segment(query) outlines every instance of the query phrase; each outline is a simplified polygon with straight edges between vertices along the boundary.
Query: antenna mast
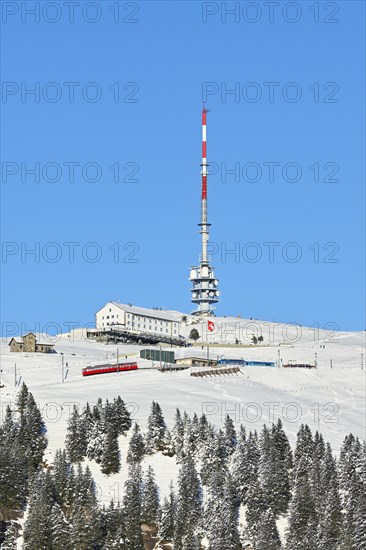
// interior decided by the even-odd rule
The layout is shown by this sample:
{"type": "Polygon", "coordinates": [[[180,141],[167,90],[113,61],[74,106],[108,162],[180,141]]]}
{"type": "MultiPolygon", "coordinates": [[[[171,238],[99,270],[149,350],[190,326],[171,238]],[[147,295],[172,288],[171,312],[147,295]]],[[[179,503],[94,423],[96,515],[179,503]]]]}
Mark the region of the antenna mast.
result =
{"type": "Polygon", "coordinates": [[[202,156],[201,171],[202,181],[201,204],[201,217],[200,230],[202,245],[201,257],[199,266],[191,268],[190,279],[193,285],[191,301],[197,305],[197,309],[191,314],[206,316],[214,315],[214,311],[213,304],[218,302],[219,298],[218,281],[214,275],[214,270],[209,261],[208,254],[209,228],[211,224],[208,223],[207,210],[207,179],[208,175],[207,150],[207,109],[203,106],[202,113],[202,156]]]}

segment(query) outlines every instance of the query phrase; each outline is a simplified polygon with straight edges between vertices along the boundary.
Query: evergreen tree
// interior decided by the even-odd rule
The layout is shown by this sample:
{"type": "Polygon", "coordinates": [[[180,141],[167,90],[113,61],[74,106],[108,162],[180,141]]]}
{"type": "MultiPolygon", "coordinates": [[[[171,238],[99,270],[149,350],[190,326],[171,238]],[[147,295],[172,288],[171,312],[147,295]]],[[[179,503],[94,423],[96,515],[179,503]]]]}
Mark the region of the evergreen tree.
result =
{"type": "Polygon", "coordinates": [[[227,468],[228,464],[226,449],[225,435],[220,429],[216,435],[213,431],[207,442],[206,448],[203,454],[201,472],[201,479],[203,484],[209,484],[211,478],[217,470],[222,470],[227,468]]]}
{"type": "Polygon", "coordinates": [[[316,550],[316,533],[317,521],[315,507],[311,492],[307,471],[308,464],[306,454],[305,457],[299,460],[295,475],[294,492],[290,507],[289,514],[286,550],[316,550]]]}
{"type": "Polygon", "coordinates": [[[76,499],[77,495],[77,488],[75,468],[72,464],[68,469],[67,484],[65,488],[65,502],[67,506],[71,507],[74,503],[76,499]]]}
{"type": "Polygon", "coordinates": [[[100,407],[96,406],[93,410],[94,423],[92,428],[87,446],[87,457],[91,460],[95,460],[99,465],[102,459],[103,448],[107,427],[105,420],[104,411],[100,407]]]}
{"type": "Polygon", "coordinates": [[[263,513],[258,524],[258,530],[255,549],[258,550],[280,550],[282,547],[281,542],[276,524],[275,518],[272,511],[269,509],[263,513]]]}
{"type": "Polygon", "coordinates": [[[24,527],[23,537],[24,539],[23,550],[52,550],[52,541],[51,512],[53,503],[51,481],[49,472],[39,472],[36,476],[32,485],[32,490],[30,499],[29,512],[24,527]]]}
{"type": "Polygon", "coordinates": [[[146,450],[151,453],[158,451],[163,450],[164,446],[165,433],[167,428],[164,419],[162,411],[160,406],[157,402],[153,401],[152,406],[151,413],[148,418],[147,426],[146,443],[146,450]]]}
{"type": "Polygon", "coordinates": [[[93,418],[93,414],[89,404],[89,402],[87,402],[81,414],[81,422],[83,426],[83,428],[85,439],[86,447],[89,440],[94,422],[93,418]]]}
{"type": "Polygon", "coordinates": [[[119,395],[113,402],[113,414],[114,422],[116,426],[118,435],[123,435],[131,428],[132,424],[131,415],[127,409],[125,404],[119,395]]]}
{"type": "Polygon", "coordinates": [[[52,507],[51,511],[50,524],[50,531],[52,535],[52,550],[74,550],[70,544],[70,537],[71,533],[70,526],[67,522],[61,509],[59,505],[56,502],[52,507]]]}
{"type": "Polygon", "coordinates": [[[238,489],[238,493],[242,504],[245,504],[247,492],[257,484],[260,453],[258,444],[258,440],[256,432],[250,432],[248,438],[239,437],[239,442],[232,461],[232,475],[238,489]]]}
{"type": "Polygon", "coordinates": [[[8,404],[6,408],[5,417],[2,425],[0,428],[1,440],[4,444],[8,444],[10,447],[18,435],[18,426],[14,419],[14,415],[12,410],[8,404]]]}
{"type": "Polygon", "coordinates": [[[233,421],[229,415],[227,413],[225,420],[225,444],[226,452],[227,456],[231,456],[234,452],[237,444],[237,438],[235,429],[233,421]]]}
{"type": "Polygon", "coordinates": [[[286,469],[287,449],[287,443],[285,448],[282,447],[283,439],[279,439],[279,434],[273,427],[271,432],[264,426],[261,437],[260,448],[259,477],[264,497],[268,507],[272,510],[275,517],[286,512],[290,498],[290,482],[287,467],[286,469]]]}
{"type": "Polygon", "coordinates": [[[112,500],[105,516],[105,526],[106,534],[105,541],[103,545],[103,550],[128,550],[128,544],[126,538],[126,534],[125,517],[123,511],[120,507],[115,507],[114,503],[112,500]]]}
{"type": "Polygon", "coordinates": [[[235,482],[238,492],[239,497],[241,502],[244,503],[244,500],[246,491],[246,487],[244,487],[243,480],[244,473],[247,467],[246,452],[246,439],[245,428],[241,427],[237,445],[235,450],[232,456],[231,463],[231,470],[233,481],[235,482]]]}
{"type": "Polygon", "coordinates": [[[357,505],[355,517],[354,534],[354,547],[356,550],[366,548],[366,493],[364,489],[359,495],[357,505]]]}
{"type": "Polygon", "coordinates": [[[246,514],[247,530],[248,538],[255,543],[257,539],[258,535],[259,526],[261,519],[263,515],[267,509],[267,505],[265,501],[264,495],[258,480],[255,480],[248,489],[246,496],[246,503],[247,507],[246,514]]]}
{"type": "Polygon", "coordinates": [[[177,457],[177,461],[180,462],[182,458],[183,452],[184,428],[183,423],[180,411],[177,407],[174,420],[174,426],[172,432],[172,440],[175,453],[177,457]]]}
{"type": "Polygon", "coordinates": [[[86,506],[78,505],[74,507],[72,517],[71,540],[71,545],[72,549],[85,550],[99,550],[102,539],[101,524],[101,513],[97,506],[86,506]]]}
{"type": "Polygon", "coordinates": [[[199,339],[200,337],[198,330],[196,328],[192,328],[190,332],[189,338],[194,340],[195,341],[199,339]]]}
{"type": "Polygon", "coordinates": [[[335,481],[337,476],[336,467],[336,463],[332,453],[331,447],[329,443],[327,443],[325,451],[322,462],[320,476],[320,481],[323,494],[327,494],[330,488],[335,481]]]}
{"type": "Polygon", "coordinates": [[[142,508],[141,516],[142,522],[150,526],[155,526],[158,524],[160,503],[159,502],[159,491],[158,487],[155,482],[155,477],[153,468],[149,465],[143,485],[143,489],[142,508]]]}
{"type": "Polygon", "coordinates": [[[125,491],[123,503],[126,522],[126,538],[129,550],[144,550],[141,528],[142,498],[142,488],[141,467],[138,465],[131,465],[129,468],[129,473],[128,478],[125,484],[125,491]]]}
{"type": "Polygon", "coordinates": [[[166,542],[172,542],[174,537],[176,512],[177,505],[172,482],[171,481],[170,488],[169,497],[167,498],[165,497],[162,508],[161,513],[159,525],[159,534],[161,541],[166,542]]]}
{"type": "Polygon", "coordinates": [[[77,471],[75,477],[74,483],[75,499],[75,505],[84,507],[92,509],[97,506],[96,486],[90,470],[87,465],[83,472],[80,462],[77,467],[77,471]]]}
{"type": "Polygon", "coordinates": [[[39,409],[32,394],[28,392],[27,403],[21,418],[21,422],[19,434],[19,439],[23,447],[25,455],[28,459],[32,467],[36,469],[43,459],[43,455],[47,445],[46,431],[45,424],[43,420],[39,409]]]}
{"type": "Polygon", "coordinates": [[[55,487],[56,499],[60,506],[67,504],[68,490],[69,468],[66,457],[66,453],[65,450],[58,449],[56,450],[54,459],[52,467],[53,467],[53,478],[55,487]]]}
{"type": "Polygon", "coordinates": [[[183,459],[182,467],[179,474],[178,481],[177,512],[174,539],[174,546],[175,550],[187,550],[188,546],[197,545],[200,537],[200,532],[202,516],[202,490],[192,457],[189,455],[183,459]]]}
{"type": "Polygon", "coordinates": [[[220,550],[223,548],[230,550],[237,550],[241,548],[238,530],[238,509],[233,486],[231,482],[230,475],[223,470],[217,470],[212,478],[209,489],[209,497],[207,506],[205,512],[205,519],[207,535],[209,542],[209,550],[220,550]]]}
{"type": "Polygon", "coordinates": [[[145,446],[143,437],[140,431],[139,425],[135,422],[132,436],[129,443],[129,447],[127,455],[127,464],[137,464],[141,463],[145,455],[145,446]]]}
{"type": "Polygon", "coordinates": [[[22,511],[25,506],[28,493],[28,463],[22,452],[22,450],[16,442],[12,445],[3,441],[0,440],[0,506],[3,510],[14,511],[22,511]]]}
{"type": "Polygon", "coordinates": [[[294,456],[294,466],[296,470],[300,461],[304,461],[303,468],[306,465],[309,474],[311,469],[311,465],[314,451],[314,443],[311,430],[308,425],[302,424],[299,431],[298,430],[297,439],[294,456]]]}
{"type": "Polygon", "coordinates": [[[27,405],[29,392],[27,387],[25,383],[23,382],[20,390],[17,395],[16,404],[17,409],[21,415],[23,414],[25,410],[27,405]]]}
{"type": "Polygon", "coordinates": [[[119,472],[121,467],[119,446],[116,433],[110,424],[108,424],[103,446],[103,453],[101,459],[101,471],[106,475],[114,474],[119,472]]]}
{"type": "Polygon", "coordinates": [[[342,528],[342,516],[341,507],[337,483],[334,477],[329,487],[327,487],[327,491],[323,504],[324,507],[321,511],[321,516],[317,532],[317,550],[334,550],[340,547],[342,528]]]}
{"type": "Polygon", "coordinates": [[[86,452],[86,441],[81,417],[80,417],[78,409],[75,404],[68,423],[65,444],[67,455],[70,462],[75,463],[79,462],[83,460],[86,452]]]}
{"type": "Polygon", "coordinates": [[[287,436],[283,428],[281,419],[278,419],[276,424],[273,424],[271,432],[272,440],[276,449],[278,453],[279,460],[284,463],[286,468],[289,473],[293,470],[293,455],[291,447],[287,436]]]}
{"type": "Polygon", "coordinates": [[[6,531],[4,540],[1,545],[1,550],[17,550],[18,526],[13,522],[11,522],[6,531]]]}

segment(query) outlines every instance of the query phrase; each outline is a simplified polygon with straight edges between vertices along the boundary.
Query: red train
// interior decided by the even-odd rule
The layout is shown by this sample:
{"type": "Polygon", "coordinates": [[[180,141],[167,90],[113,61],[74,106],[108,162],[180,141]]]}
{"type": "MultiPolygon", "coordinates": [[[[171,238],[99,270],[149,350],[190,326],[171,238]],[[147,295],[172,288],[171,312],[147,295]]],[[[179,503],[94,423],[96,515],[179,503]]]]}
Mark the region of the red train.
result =
{"type": "Polygon", "coordinates": [[[87,367],[82,369],[82,376],[89,376],[98,374],[102,374],[116,372],[130,371],[137,370],[138,366],[136,362],[131,362],[127,363],[109,364],[104,364],[87,367]]]}

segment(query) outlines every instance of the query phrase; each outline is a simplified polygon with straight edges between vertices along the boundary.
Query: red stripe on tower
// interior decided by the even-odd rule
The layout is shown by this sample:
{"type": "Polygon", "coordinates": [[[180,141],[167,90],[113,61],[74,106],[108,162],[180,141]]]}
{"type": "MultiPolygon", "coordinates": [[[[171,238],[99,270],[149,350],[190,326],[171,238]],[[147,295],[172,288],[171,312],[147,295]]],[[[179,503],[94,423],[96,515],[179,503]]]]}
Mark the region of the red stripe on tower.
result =
{"type": "Polygon", "coordinates": [[[202,199],[207,199],[207,157],[206,126],[206,117],[207,111],[204,107],[202,110],[202,199]]]}

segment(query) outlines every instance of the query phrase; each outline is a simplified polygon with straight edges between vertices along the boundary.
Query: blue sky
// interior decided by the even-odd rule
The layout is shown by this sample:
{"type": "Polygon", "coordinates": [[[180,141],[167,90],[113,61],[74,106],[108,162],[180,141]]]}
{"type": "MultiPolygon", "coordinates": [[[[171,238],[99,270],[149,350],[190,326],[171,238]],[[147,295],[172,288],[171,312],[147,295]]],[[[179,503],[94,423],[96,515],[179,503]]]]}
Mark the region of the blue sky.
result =
{"type": "Polygon", "coordinates": [[[215,173],[209,179],[209,220],[212,224],[212,256],[222,295],[216,314],[322,326],[332,322],[344,330],[364,330],[364,272],[364,2],[298,2],[291,8],[281,1],[272,19],[262,1],[249,9],[246,2],[239,2],[240,13],[224,15],[234,2],[119,2],[119,15],[114,1],[92,2],[84,12],[76,5],[73,23],[63,1],[57,9],[40,1],[39,20],[21,10],[37,2],[3,2],[2,106],[2,272],[2,321],[31,329],[55,323],[65,330],[65,323],[92,323],[95,312],[110,299],[151,307],[159,306],[191,312],[189,268],[197,263],[200,249],[199,223],[200,209],[200,114],[203,92],[208,92],[208,158],[215,173]],[[36,166],[40,177],[26,171],[36,166]],[[224,172],[236,166],[237,176],[224,172]],[[34,87],[36,95],[25,92],[34,87]]]}

